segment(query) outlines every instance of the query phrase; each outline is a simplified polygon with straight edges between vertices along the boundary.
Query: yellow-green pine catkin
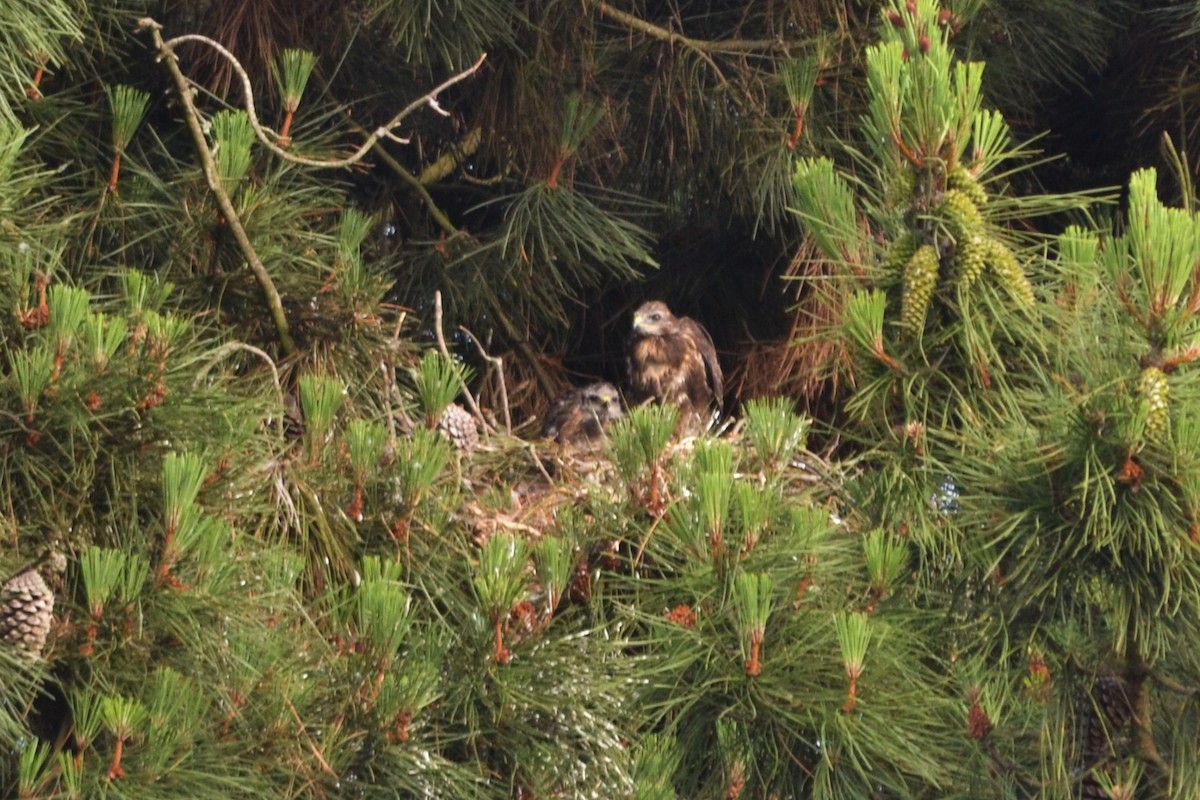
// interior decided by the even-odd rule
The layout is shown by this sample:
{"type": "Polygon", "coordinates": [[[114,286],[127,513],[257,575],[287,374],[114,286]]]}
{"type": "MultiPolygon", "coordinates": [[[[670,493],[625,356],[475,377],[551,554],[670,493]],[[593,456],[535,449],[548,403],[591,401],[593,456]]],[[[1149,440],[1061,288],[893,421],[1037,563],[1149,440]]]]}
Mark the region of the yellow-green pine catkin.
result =
{"type": "Polygon", "coordinates": [[[886,206],[893,209],[906,206],[912,202],[917,183],[916,172],[912,166],[906,164],[894,177],[887,187],[884,198],[886,206]]]}
{"type": "Polygon", "coordinates": [[[1004,287],[1011,297],[1023,305],[1030,306],[1035,302],[1031,285],[1015,256],[1008,247],[994,238],[986,237],[983,243],[985,261],[995,275],[999,283],[1004,287]]]}
{"type": "Polygon", "coordinates": [[[968,288],[976,282],[986,267],[985,231],[983,221],[976,202],[964,191],[957,189],[950,189],[943,195],[942,215],[947,229],[955,242],[959,280],[964,288],[968,288]]]}
{"type": "Polygon", "coordinates": [[[988,199],[987,193],[977,179],[963,165],[958,164],[949,172],[947,184],[950,189],[959,191],[966,195],[977,207],[986,204],[988,199]]]}
{"type": "Polygon", "coordinates": [[[939,262],[937,250],[933,245],[926,244],[917,248],[906,265],[903,278],[903,293],[901,307],[901,326],[909,332],[918,332],[923,328],[925,319],[938,278],[939,262]]]}
{"type": "Polygon", "coordinates": [[[920,239],[917,234],[911,230],[907,230],[891,243],[883,259],[881,266],[889,275],[901,273],[916,250],[920,239]]]}
{"type": "Polygon", "coordinates": [[[962,239],[957,242],[957,259],[959,280],[962,288],[969,288],[977,281],[984,271],[987,265],[987,239],[982,232],[975,232],[964,235],[962,239]]]}
{"type": "Polygon", "coordinates": [[[983,221],[976,202],[965,192],[957,189],[948,189],[943,196],[943,206],[947,224],[953,234],[957,234],[957,229],[968,230],[977,229],[982,226],[983,221]]]}
{"type": "Polygon", "coordinates": [[[1167,435],[1169,427],[1169,385],[1165,373],[1157,367],[1151,366],[1143,369],[1139,376],[1137,390],[1146,406],[1147,413],[1145,429],[1148,439],[1161,440],[1167,435]]]}

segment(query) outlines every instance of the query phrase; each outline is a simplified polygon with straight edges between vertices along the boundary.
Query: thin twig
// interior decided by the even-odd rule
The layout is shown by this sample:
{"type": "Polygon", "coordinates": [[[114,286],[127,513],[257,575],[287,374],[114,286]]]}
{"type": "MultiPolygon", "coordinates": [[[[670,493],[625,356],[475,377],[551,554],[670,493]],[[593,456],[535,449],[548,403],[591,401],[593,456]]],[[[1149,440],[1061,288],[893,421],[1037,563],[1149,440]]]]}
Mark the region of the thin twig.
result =
{"type": "Polygon", "coordinates": [[[722,86],[728,86],[729,82],[713,59],[710,53],[711,44],[697,40],[652,24],[640,18],[614,8],[605,2],[599,1],[593,3],[601,14],[617,20],[628,27],[669,43],[681,45],[693,51],[700,58],[707,63],[722,86]]]}
{"type": "MultiPolygon", "coordinates": [[[[433,221],[449,236],[455,235],[460,232],[444,211],[438,206],[426,187],[377,141],[375,145],[376,156],[402,181],[417,193],[433,221]]],[[[350,125],[365,134],[366,130],[350,120],[350,125]]]]}
{"type": "Polygon", "coordinates": [[[152,19],[144,18],[139,23],[139,27],[150,29],[159,57],[171,74],[186,112],[185,117],[203,166],[205,177],[226,221],[264,294],[275,325],[280,344],[285,354],[294,353],[296,346],[291,334],[280,296],[268,271],[255,250],[218,173],[215,161],[206,139],[198,110],[195,105],[192,90],[178,63],[175,53],[163,40],[160,25],[152,19]]]}
{"type": "MultiPolygon", "coordinates": [[[[455,363],[447,348],[444,338],[442,316],[442,300],[440,291],[435,291],[434,298],[434,330],[439,352],[450,363],[455,363]]],[[[460,370],[455,371],[461,389],[467,403],[484,431],[491,431],[492,427],[488,424],[468,387],[462,377],[460,370]]]]}
{"type": "MultiPolygon", "coordinates": [[[[266,352],[250,344],[239,342],[229,342],[218,348],[207,362],[197,372],[191,388],[196,389],[202,381],[217,363],[234,351],[243,350],[259,357],[266,363],[270,370],[276,392],[280,402],[284,403],[284,396],[278,370],[274,361],[266,352]]],[[[276,426],[281,439],[284,437],[284,416],[279,414],[276,418],[276,426]]]]}
{"type": "Polygon", "coordinates": [[[493,292],[484,291],[483,296],[493,320],[499,324],[508,340],[519,352],[525,363],[532,369],[539,384],[545,393],[552,396],[558,391],[559,386],[543,366],[541,356],[530,344],[509,317],[499,298],[493,292]]]}
{"type": "MultiPolygon", "coordinates": [[[[389,402],[398,401],[400,397],[395,378],[395,366],[390,357],[381,362],[385,387],[385,395],[389,402]]],[[[390,409],[386,416],[386,422],[388,433],[388,446],[390,451],[394,452],[397,440],[396,423],[396,412],[402,412],[398,402],[395,410],[390,409]]],[[[403,323],[407,315],[407,311],[402,311],[398,317],[392,333],[390,353],[393,354],[399,350],[399,338],[403,323]]]]}
{"type": "Polygon", "coordinates": [[[634,570],[640,566],[646,548],[652,535],[657,528],[664,517],[660,515],[655,517],[649,528],[639,544],[633,563],[634,570]]]}
{"type": "Polygon", "coordinates": [[[511,414],[508,399],[502,358],[490,356],[484,349],[479,339],[468,329],[464,326],[460,325],[458,329],[468,336],[470,340],[474,342],[482,358],[491,364],[495,368],[499,383],[500,398],[502,406],[505,424],[505,430],[508,435],[512,434],[511,414]]]}
{"type": "Polygon", "coordinates": [[[219,347],[201,369],[197,372],[193,382],[193,389],[197,388],[202,380],[218,362],[234,351],[243,350],[259,357],[265,362],[270,370],[275,388],[281,399],[283,395],[279,374],[274,360],[263,350],[250,344],[239,342],[230,342],[219,347]]]}
{"type": "Polygon", "coordinates": [[[1188,697],[1192,697],[1200,693],[1200,687],[1184,685],[1157,669],[1150,669],[1149,676],[1165,690],[1188,697]]]}
{"type": "MultiPolygon", "coordinates": [[[[390,121],[375,130],[352,155],[341,159],[313,159],[295,155],[277,144],[278,134],[261,124],[255,109],[252,85],[248,74],[239,61],[229,50],[211,38],[197,34],[186,34],[172,39],[162,44],[156,43],[161,51],[165,47],[169,52],[177,43],[196,42],[207,45],[215,50],[228,61],[241,80],[246,110],[252,126],[260,142],[278,156],[296,164],[326,168],[338,168],[351,166],[362,160],[380,138],[392,136],[391,132],[412,113],[423,106],[428,105],[439,113],[444,113],[435,100],[442,91],[474,74],[480,67],[488,54],[483,53],[472,66],[448,79],[398,112],[390,121]]],[[[149,27],[156,31],[162,29],[160,24],[149,18],[144,18],[139,23],[139,27],[149,27]]]]}
{"type": "Polygon", "coordinates": [[[806,42],[788,41],[780,38],[752,40],[748,39],[733,39],[709,41],[695,39],[656,25],[626,12],[620,10],[601,0],[592,0],[592,4],[602,15],[613,19],[627,27],[663,41],[680,44],[701,54],[714,53],[748,53],[764,51],[776,51],[789,52],[809,46],[806,42]]]}
{"type": "Polygon", "coordinates": [[[0,409],[0,416],[7,417],[14,421],[23,432],[28,434],[34,430],[27,424],[25,420],[18,415],[8,411],[0,409]]]}
{"type": "Polygon", "coordinates": [[[286,700],[288,706],[293,716],[299,727],[301,733],[307,741],[311,751],[324,771],[335,778],[338,778],[337,774],[328,763],[314,743],[294,706],[290,700],[286,700]]]}
{"type": "Polygon", "coordinates": [[[549,484],[553,485],[554,480],[548,472],[538,454],[534,442],[527,443],[526,452],[528,452],[534,465],[549,484]]]}

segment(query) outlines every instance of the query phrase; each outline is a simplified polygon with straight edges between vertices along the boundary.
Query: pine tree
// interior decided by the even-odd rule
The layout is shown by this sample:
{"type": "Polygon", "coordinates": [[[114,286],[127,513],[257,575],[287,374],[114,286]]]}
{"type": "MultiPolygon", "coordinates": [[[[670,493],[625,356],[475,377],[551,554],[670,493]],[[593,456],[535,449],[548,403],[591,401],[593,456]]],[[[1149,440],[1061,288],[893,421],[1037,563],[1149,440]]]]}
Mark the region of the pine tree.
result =
{"type": "Polygon", "coordinates": [[[856,192],[828,161],[801,162],[796,174],[801,206],[823,250],[845,273],[844,327],[854,388],[846,404],[864,444],[865,477],[851,485],[865,521],[905,536],[921,562],[919,594],[940,597],[948,617],[937,644],[948,678],[959,685],[968,734],[976,743],[973,796],[1036,793],[1093,796],[1186,796],[1195,790],[1193,756],[1170,744],[1195,724],[1184,702],[1196,675],[1190,640],[1197,615],[1191,491],[1193,455],[1188,390],[1200,221],[1193,211],[1162,206],[1153,170],[1132,176],[1124,218],[1113,230],[1097,230],[1081,215],[1052,242],[1026,245],[1006,221],[1083,203],[1087,198],[1019,196],[993,175],[1016,156],[1001,118],[979,106],[979,64],[952,63],[935,3],[892,4],[883,42],[867,52],[870,111],[864,123],[867,148],[853,166],[866,191],[856,192]]]}
{"type": "MultiPolygon", "coordinates": [[[[21,642],[0,642],[0,793],[20,797],[867,797],[1192,796],[1198,783],[1195,740],[1195,315],[1196,211],[1163,206],[1153,172],[1132,178],[1124,218],[1099,224],[1104,192],[1036,196],[1026,178],[1035,159],[988,97],[1026,96],[1020,74],[992,90],[973,57],[998,22],[1042,4],[891,2],[871,10],[830,0],[785,3],[367,2],[346,7],[279,0],[94,4],[54,1],[0,8],[0,510],[0,605],[21,642]],[[672,408],[636,408],[585,455],[516,436],[562,382],[575,325],[617,330],[637,294],[670,291],[707,313],[762,322],[764,290],[791,260],[828,353],[838,353],[844,412],[833,427],[797,413],[803,398],[750,398],[726,435],[677,440],[672,408]],[[49,545],[66,556],[66,574],[37,573],[55,604],[24,568],[49,545]],[[843,444],[820,457],[806,448],[815,437],[843,444]]],[[[1056,65],[1090,64],[1117,21],[1100,3],[1083,20],[1086,35],[1041,51],[1056,65]]],[[[761,378],[746,369],[739,385],[787,383],[797,361],[761,378]]]]}

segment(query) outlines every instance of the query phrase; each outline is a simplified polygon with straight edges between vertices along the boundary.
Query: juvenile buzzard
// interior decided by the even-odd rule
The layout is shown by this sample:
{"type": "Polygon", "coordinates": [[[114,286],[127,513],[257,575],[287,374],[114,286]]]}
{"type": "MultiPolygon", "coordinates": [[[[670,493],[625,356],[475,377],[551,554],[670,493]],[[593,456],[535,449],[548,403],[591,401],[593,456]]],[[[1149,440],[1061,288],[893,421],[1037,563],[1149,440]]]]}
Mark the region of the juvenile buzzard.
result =
{"type": "Polygon", "coordinates": [[[546,414],[543,429],[543,435],[554,439],[560,443],[576,444],[598,440],[602,436],[604,427],[624,415],[617,389],[608,383],[594,383],[574,390],[558,399],[546,414]]]}
{"type": "Polygon", "coordinates": [[[628,364],[631,404],[640,404],[651,400],[677,406],[681,412],[681,418],[693,425],[707,420],[711,403],[720,411],[723,401],[723,377],[712,338],[700,324],[688,317],[675,317],[663,302],[650,301],[638,308],[633,317],[633,327],[629,347],[628,364]]]}

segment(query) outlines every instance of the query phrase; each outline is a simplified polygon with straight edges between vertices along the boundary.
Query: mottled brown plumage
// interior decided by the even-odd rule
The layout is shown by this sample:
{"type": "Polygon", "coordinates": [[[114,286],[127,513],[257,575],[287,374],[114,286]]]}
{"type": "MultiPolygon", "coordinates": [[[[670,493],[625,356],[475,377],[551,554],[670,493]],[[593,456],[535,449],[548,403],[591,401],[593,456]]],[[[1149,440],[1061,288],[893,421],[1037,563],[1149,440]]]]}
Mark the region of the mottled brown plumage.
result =
{"type": "Polygon", "coordinates": [[[624,416],[618,391],[610,383],[594,383],[574,390],[558,399],[547,413],[543,428],[543,435],[552,438],[561,443],[576,444],[596,441],[602,437],[604,428],[611,422],[624,416]]]}
{"type": "Polygon", "coordinates": [[[650,301],[638,308],[634,315],[628,360],[631,405],[651,401],[678,406],[685,421],[690,418],[690,424],[702,423],[708,419],[711,404],[720,410],[723,402],[723,377],[712,338],[699,323],[688,317],[675,317],[663,302],[650,301]]]}

